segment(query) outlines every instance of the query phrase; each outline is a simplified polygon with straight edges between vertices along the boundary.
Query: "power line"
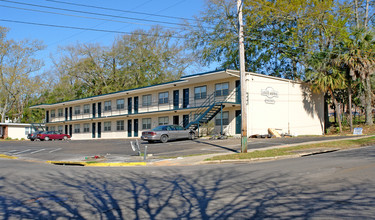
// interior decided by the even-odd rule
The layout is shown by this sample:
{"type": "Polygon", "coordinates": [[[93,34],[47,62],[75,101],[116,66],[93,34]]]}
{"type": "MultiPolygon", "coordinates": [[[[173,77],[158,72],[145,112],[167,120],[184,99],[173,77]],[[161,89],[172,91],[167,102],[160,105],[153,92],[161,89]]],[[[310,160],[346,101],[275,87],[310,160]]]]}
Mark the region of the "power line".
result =
{"type": "MultiPolygon", "coordinates": [[[[66,40],[67,39],[69,39],[78,35],[81,33],[86,32],[84,31],[85,30],[81,31],[78,33],[76,33],[64,39],[62,39],[62,41],[66,40]]],[[[145,2],[143,2],[143,3],[139,5],[132,9],[135,9],[139,7],[141,7],[146,4],[152,1],[153,0],[149,0],[145,2]]],[[[95,28],[101,25],[107,23],[105,22],[101,22],[101,23],[91,27],[91,28],[95,28]]],[[[55,45],[54,44],[62,42],[61,41],[61,40],[59,41],[57,41],[47,46],[55,45]]]]}
{"type": "Polygon", "coordinates": [[[5,2],[16,4],[25,5],[36,7],[45,8],[56,10],[68,11],[71,12],[88,14],[100,16],[111,17],[117,18],[134,20],[150,22],[156,23],[160,23],[172,25],[183,26],[187,26],[187,25],[180,23],[171,22],[161,21],[146,19],[130,17],[120,16],[113,15],[100,13],[91,12],[79,10],[70,9],[53,7],[49,6],[38,5],[34,4],[18,2],[17,1],[5,0],[0,0],[0,1],[5,2]]]}
{"type": "Polygon", "coordinates": [[[167,37],[183,39],[185,37],[175,36],[155,35],[144,33],[135,33],[120,31],[110,30],[100,29],[88,28],[69,26],[60,25],[50,24],[40,23],[30,22],[20,21],[4,19],[0,19],[0,21],[16,23],[33,25],[42,26],[59,28],[72,29],[89,31],[102,32],[110,33],[123,34],[129,35],[134,34],[142,35],[147,36],[167,37]]]}
{"type": "Polygon", "coordinates": [[[138,14],[150,16],[166,18],[176,19],[189,20],[193,20],[194,22],[194,19],[179,17],[163,15],[159,15],[157,14],[140,12],[134,11],[126,10],[111,8],[97,6],[84,4],[72,3],[63,1],[51,0],[44,0],[46,1],[63,4],[72,5],[83,7],[93,8],[97,9],[101,9],[113,11],[127,13],[138,14]]]}
{"type": "MultiPolygon", "coordinates": [[[[78,15],[68,14],[56,12],[46,11],[35,9],[22,8],[18,7],[4,5],[0,5],[0,7],[12,8],[15,9],[29,11],[44,13],[51,14],[67,16],[74,17],[89,19],[99,20],[106,21],[122,23],[126,23],[131,24],[142,25],[151,26],[154,24],[135,23],[137,22],[122,21],[110,19],[101,18],[84,16],[78,15]]],[[[165,26],[160,26],[162,27],[174,29],[181,29],[181,28],[165,26]]]]}
{"type": "MultiPolygon", "coordinates": [[[[168,7],[163,9],[156,12],[157,13],[164,11],[173,7],[187,0],[182,0],[180,1],[179,1],[176,3],[168,7]]],[[[128,25],[126,26],[125,26],[119,29],[118,30],[122,29],[128,26],[130,25],[128,25]]],[[[99,38],[95,38],[95,40],[99,39],[100,37],[99,38]]],[[[153,0],[149,0],[147,3],[151,1],[153,0]]],[[[104,21],[102,24],[105,23],[104,21]]],[[[103,36],[106,35],[105,33],[103,36]]],[[[180,34],[182,32],[181,30],[180,34]]]]}

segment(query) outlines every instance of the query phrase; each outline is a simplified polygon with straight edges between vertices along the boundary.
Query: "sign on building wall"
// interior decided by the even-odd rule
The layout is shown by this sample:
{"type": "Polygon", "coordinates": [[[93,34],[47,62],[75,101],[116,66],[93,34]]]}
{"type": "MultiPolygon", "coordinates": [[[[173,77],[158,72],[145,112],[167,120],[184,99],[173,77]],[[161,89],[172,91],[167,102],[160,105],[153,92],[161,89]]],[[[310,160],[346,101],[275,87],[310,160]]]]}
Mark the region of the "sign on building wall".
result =
{"type": "Polygon", "coordinates": [[[261,91],[261,95],[266,97],[265,99],[265,103],[268,104],[275,104],[275,98],[278,98],[278,91],[275,90],[271,87],[267,87],[266,89],[262,89],[261,91]]]}

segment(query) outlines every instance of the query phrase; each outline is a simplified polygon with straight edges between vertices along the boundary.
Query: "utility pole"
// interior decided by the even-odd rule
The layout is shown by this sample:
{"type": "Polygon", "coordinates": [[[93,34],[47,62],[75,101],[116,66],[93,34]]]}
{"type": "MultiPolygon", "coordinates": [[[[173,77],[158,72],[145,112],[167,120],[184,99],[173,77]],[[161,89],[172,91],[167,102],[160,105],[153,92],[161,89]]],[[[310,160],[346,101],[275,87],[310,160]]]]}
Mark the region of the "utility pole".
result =
{"type": "Polygon", "coordinates": [[[243,25],[243,19],[242,12],[243,4],[243,0],[237,0],[238,23],[239,32],[238,30],[239,38],[239,48],[240,70],[240,76],[241,98],[241,152],[243,153],[247,153],[247,108],[248,96],[246,83],[245,68],[245,59],[244,46],[243,25]]]}

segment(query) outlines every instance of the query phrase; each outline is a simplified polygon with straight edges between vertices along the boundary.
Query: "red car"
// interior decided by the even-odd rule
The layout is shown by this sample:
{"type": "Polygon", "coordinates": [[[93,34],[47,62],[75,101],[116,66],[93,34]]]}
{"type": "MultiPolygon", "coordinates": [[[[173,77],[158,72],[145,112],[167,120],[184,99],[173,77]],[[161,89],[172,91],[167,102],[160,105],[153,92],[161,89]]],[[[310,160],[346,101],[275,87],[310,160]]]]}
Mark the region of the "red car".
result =
{"type": "Polygon", "coordinates": [[[55,131],[46,131],[39,134],[37,134],[37,139],[40,140],[44,140],[46,141],[59,139],[57,140],[67,140],[71,138],[70,135],[59,133],[55,131]]]}

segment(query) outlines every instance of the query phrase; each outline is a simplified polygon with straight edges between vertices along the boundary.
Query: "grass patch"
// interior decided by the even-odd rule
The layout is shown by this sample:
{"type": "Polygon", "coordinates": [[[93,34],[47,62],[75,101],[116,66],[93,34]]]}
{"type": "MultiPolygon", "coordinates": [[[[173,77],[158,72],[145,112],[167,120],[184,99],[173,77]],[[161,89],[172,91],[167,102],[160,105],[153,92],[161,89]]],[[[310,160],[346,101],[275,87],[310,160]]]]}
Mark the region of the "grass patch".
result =
{"type": "Polygon", "coordinates": [[[198,156],[209,155],[207,154],[201,153],[203,154],[195,154],[180,156],[160,156],[157,158],[164,159],[175,159],[179,157],[184,157],[182,158],[187,157],[191,157],[198,156]]]}
{"type": "Polygon", "coordinates": [[[90,164],[99,163],[99,161],[88,161],[86,162],[83,163],[90,164]]]}
{"type": "Polygon", "coordinates": [[[206,159],[206,161],[219,160],[228,160],[251,159],[258,158],[273,157],[298,154],[294,151],[309,150],[309,149],[322,148],[335,148],[342,149],[357,148],[362,146],[366,146],[375,144],[375,137],[367,137],[363,138],[354,140],[349,140],[333,141],[321,143],[302,145],[290,147],[286,147],[267,150],[259,150],[247,153],[243,153],[233,154],[218,156],[206,159]]]}

